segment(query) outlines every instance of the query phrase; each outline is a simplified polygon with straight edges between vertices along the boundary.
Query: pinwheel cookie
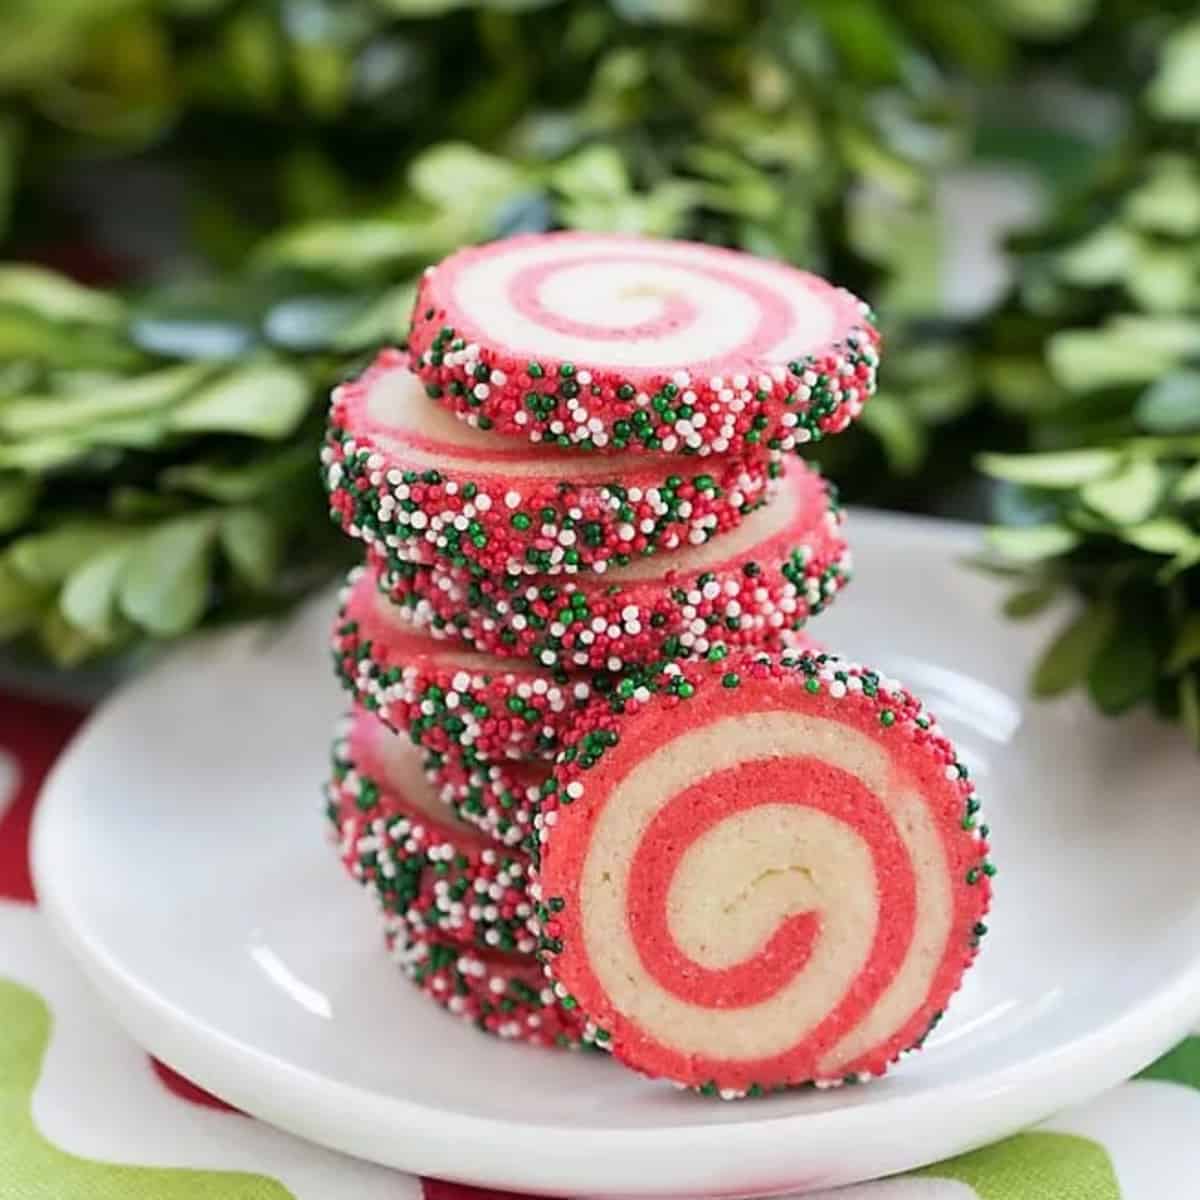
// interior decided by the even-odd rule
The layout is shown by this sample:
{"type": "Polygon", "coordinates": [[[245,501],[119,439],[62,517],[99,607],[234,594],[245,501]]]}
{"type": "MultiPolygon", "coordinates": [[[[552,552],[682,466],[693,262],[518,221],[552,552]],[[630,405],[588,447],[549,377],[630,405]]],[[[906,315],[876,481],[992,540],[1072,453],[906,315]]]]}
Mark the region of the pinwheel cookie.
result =
{"type": "Polygon", "coordinates": [[[536,947],[527,925],[532,912],[528,892],[529,861],[521,854],[498,846],[441,802],[423,770],[421,752],[360,708],[349,715],[334,742],[331,780],[327,788],[328,812],[346,869],[375,895],[382,908],[406,924],[412,936],[434,936],[449,944],[528,954],[536,947]]]}
{"type": "Polygon", "coordinates": [[[457,639],[433,636],[430,617],[418,610],[388,601],[371,570],[359,566],[349,573],[333,629],[332,648],[336,672],[356,701],[433,753],[466,753],[468,764],[487,763],[498,758],[551,760],[558,751],[558,724],[565,713],[589,700],[593,687],[585,676],[569,676],[527,663],[476,653],[457,639]]]}
{"type": "Polygon", "coordinates": [[[474,580],[435,568],[380,569],[384,588],[400,603],[443,632],[453,632],[481,652],[524,659],[548,669],[597,669],[619,671],[658,660],[695,657],[736,646],[781,648],[783,631],[796,629],[828,604],[849,578],[850,556],[841,530],[842,516],[828,483],[812,469],[792,462],[777,501],[751,515],[731,534],[668,557],[647,559],[607,573],[603,578],[474,580]]]}
{"type": "Polygon", "coordinates": [[[734,527],[765,499],[779,466],[775,455],[756,444],[697,465],[666,456],[580,454],[481,433],[426,398],[425,387],[407,368],[407,355],[386,349],[360,378],[335,388],[322,464],[332,512],[348,533],[394,561],[442,562],[478,574],[554,574],[607,569],[655,551],[700,544],[713,535],[734,527]]]}
{"type": "Polygon", "coordinates": [[[622,714],[599,708],[577,716],[542,806],[536,888],[542,952],[558,987],[590,1020],[593,1038],[638,1071],[730,1098],[805,1083],[824,1085],[881,1074],[902,1051],[918,1045],[942,1013],[976,953],[991,892],[987,834],[966,769],[919,701],[892,680],[829,656],[758,654],[666,669],[665,684],[622,714]]]}
{"type": "Polygon", "coordinates": [[[399,918],[385,917],[385,938],[390,953],[406,975],[426,994],[453,1015],[497,1037],[543,1047],[568,1049],[587,1048],[595,1044],[585,1040],[586,1021],[577,1011],[564,1005],[534,959],[488,951],[465,949],[434,937],[414,937],[399,918]]]}
{"type": "Polygon", "coordinates": [[[785,264],[696,243],[588,233],[524,235],[460,251],[424,273],[416,298],[409,342],[413,365],[433,397],[479,428],[565,446],[702,455],[723,454],[764,446],[787,451],[846,428],[874,390],[879,341],[868,309],[848,292],[785,264]]]}

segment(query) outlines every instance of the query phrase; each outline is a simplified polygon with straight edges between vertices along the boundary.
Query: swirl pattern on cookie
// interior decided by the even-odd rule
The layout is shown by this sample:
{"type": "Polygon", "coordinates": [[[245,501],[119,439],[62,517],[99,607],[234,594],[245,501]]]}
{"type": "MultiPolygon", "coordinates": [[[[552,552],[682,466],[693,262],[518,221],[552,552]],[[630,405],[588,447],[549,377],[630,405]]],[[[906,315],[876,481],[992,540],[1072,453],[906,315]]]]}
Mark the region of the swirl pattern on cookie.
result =
{"type": "Polygon", "coordinates": [[[573,447],[707,455],[763,445],[786,452],[849,425],[875,388],[879,340],[868,308],[847,292],[791,266],[712,246],[615,234],[554,233],[522,236],[458,252],[424,274],[416,298],[409,341],[414,367],[432,396],[478,427],[573,447]]]}
{"type": "Polygon", "coordinates": [[[783,632],[799,628],[833,599],[850,577],[850,555],[841,530],[842,515],[829,484],[814,470],[796,462],[789,465],[778,500],[748,517],[734,532],[665,559],[649,558],[609,572],[603,578],[474,580],[435,568],[388,569],[380,563],[382,585],[397,602],[431,621],[439,632],[456,634],[480,652],[522,658],[549,669],[618,671],[657,660],[698,657],[736,645],[781,649],[783,632]]]}
{"type": "Polygon", "coordinates": [[[900,1053],[919,1044],[942,1013],[976,953],[990,896],[987,828],[978,824],[978,803],[964,767],[930,715],[900,684],[830,656],[745,654],[715,664],[676,666],[674,681],[622,715],[596,710],[577,716],[542,806],[536,888],[542,948],[552,975],[601,1031],[599,1041],[638,1071],[730,1097],[810,1082],[823,1086],[882,1074],[900,1053]]]}
{"type": "Polygon", "coordinates": [[[440,562],[478,574],[559,574],[618,566],[649,553],[698,544],[734,526],[765,499],[779,467],[771,451],[755,445],[713,459],[701,470],[668,456],[579,454],[482,433],[430,401],[420,380],[407,369],[408,357],[398,350],[384,350],[362,376],[335,389],[322,465],[332,513],[346,531],[394,561],[440,562]]]}

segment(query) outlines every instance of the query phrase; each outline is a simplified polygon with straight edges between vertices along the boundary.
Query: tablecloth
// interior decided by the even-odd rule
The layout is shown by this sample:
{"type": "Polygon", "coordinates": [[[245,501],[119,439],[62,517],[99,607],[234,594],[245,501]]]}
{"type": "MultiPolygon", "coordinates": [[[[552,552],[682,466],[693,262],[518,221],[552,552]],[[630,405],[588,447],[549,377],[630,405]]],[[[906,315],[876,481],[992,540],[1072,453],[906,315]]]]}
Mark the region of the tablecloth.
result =
{"type": "MultiPolygon", "coordinates": [[[[0,693],[0,1200],[334,1200],[494,1200],[502,1194],[404,1175],[322,1150],[235,1111],[145,1055],[117,1026],[49,932],[37,910],[26,853],[29,825],[42,779],[84,715],[77,707],[0,693]]],[[[1200,1195],[1200,1037],[1190,1038],[1136,1079],[1025,1134],[912,1174],[821,1195],[828,1200],[1196,1200],[1200,1195]]]]}

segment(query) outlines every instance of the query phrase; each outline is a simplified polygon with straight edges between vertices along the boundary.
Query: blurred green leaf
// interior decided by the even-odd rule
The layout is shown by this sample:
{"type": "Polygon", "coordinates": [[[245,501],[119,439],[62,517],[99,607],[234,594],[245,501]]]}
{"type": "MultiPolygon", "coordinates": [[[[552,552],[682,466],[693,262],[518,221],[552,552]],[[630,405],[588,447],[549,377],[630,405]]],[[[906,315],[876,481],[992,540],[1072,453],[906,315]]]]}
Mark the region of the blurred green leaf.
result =
{"type": "Polygon", "coordinates": [[[1193,161],[1183,155],[1169,154],[1152,159],[1147,165],[1149,176],[1146,182],[1131,191],[1125,201],[1124,210],[1128,220],[1145,230],[1177,237],[1191,237],[1200,231],[1200,176],[1193,161]]]}
{"type": "Polygon", "coordinates": [[[923,427],[913,414],[892,396],[882,393],[876,395],[862,412],[861,425],[879,439],[891,470],[899,476],[915,472],[923,463],[927,448],[927,438],[923,427]]]}
{"type": "Polygon", "coordinates": [[[310,446],[300,444],[258,456],[246,465],[230,465],[204,462],[180,463],[167,468],[160,477],[161,485],[170,491],[187,492],[222,503],[241,504],[281,492],[306,476],[315,477],[315,458],[310,446]]]}
{"type": "Polygon", "coordinates": [[[1116,451],[1097,448],[1053,453],[1010,455],[988,453],[978,456],[977,464],[981,470],[992,477],[1027,486],[1056,489],[1073,489],[1112,474],[1121,464],[1121,455],[1116,451]]]}
{"type": "Polygon", "coordinates": [[[0,266],[0,305],[12,305],[24,308],[49,321],[115,325],[125,318],[125,307],[119,298],[111,294],[84,287],[57,273],[35,265],[13,264],[0,266]]]}
{"type": "Polygon", "coordinates": [[[1130,353],[1148,352],[1157,360],[1159,356],[1170,356],[1171,360],[1200,354],[1200,320],[1180,315],[1156,315],[1152,316],[1119,314],[1109,319],[1106,328],[1115,341],[1128,348],[1130,353]]]}
{"type": "Polygon", "coordinates": [[[1033,563],[1067,553],[1079,543],[1080,537],[1076,532],[1064,526],[1052,524],[1015,527],[992,527],[987,530],[986,538],[988,546],[1008,561],[1016,563],[1033,563]]]}
{"type": "Polygon", "coordinates": [[[133,547],[119,584],[118,599],[121,613],[156,637],[176,636],[193,628],[199,622],[208,601],[210,564],[218,528],[217,518],[210,514],[191,515],[166,522],[146,534],[133,547]]]}
{"type": "Polygon", "coordinates": [[[309,409],[311,400],[309,384],[304,374],[294,367],[265,363],[239,367],[204,387],[189,399],[173,409],[168,418],[171,429],[177,432],[226,432],[277,440],[291,434],[309,409]]]}
{"type": "Polygon", "coordinates": [[[1170,120],[1192,120],[1200,118],[1200,21],[1194,21],[1174,32],[1164,45],[1159,67],[1147,90],[1146,100],[1151,111],[1160,117],[1170,120]]]}
{"type": "Polygon", "coordinates": [[[419,263],[431,255],[436,256],[443,245],[433,218],[428,216],[401,218],[382,217],[319,221],[284,230],[266,240],[255,252],[254,263],[260,270],[287,268],[299,271],[327,272],[335,276],[360,275],[405,263],[419,263]]]}
{"type": "Polygon", "coordinates": [[[59,607],[65,620],[97,641],[103,642],[113,637],[118,587],[129,563],[136,543],[135,536],[131,533],[114,544],[87,558],[67,576],[58,600],[59,607]]]}
{"type": "Polygon", "coordinates": [[[375,345],[396,343],[407,336],[415,293],[415,283],[407,282],[386,291],[344,324],[334,336],[333,346],[340,351],[355,351],[375,345]]]}
{"type": "Polygon", "coordinates": [[[1121,529],[1120,536],[1123,540],[1153,554],[1176,555],[1189,551],[1200,542],[1200,537],[1181,521],[1170,517],[1160,517],[1139,524],[1121,529]]]}
{"type": "Polygon", "coordinates": [[[1056,380],[1071,391],[1086,392],[1109,387],[1144,385],[1175,365],[1178,356],[1160,348],[1131,344],[1112,331],[1073,329],[1054,334],[1047,343],[1047,361],[1056,380]]]}
{"type": "Polygon", "coordinates": [[[61,669],[70,669],[79,665],[103,650],[115,648],[114,638],[99,639],[70,623],[58,608],[47,606],[41,614],[36,626],[37,641],[52,664],[61,669]]]}
{"type": "Polygon", "coordinates": [[[1200,370],[1177,370],[1163,376],[1150,385],[1138,400],[1135,412],[1139,425],[1148,432],[1163,435],[1180,434],[1200,431],[1200,370]]]}
{"type": "Polygon", "coordinates": [[[1135,234],[1119,225],[1106,225],[1089,232],[1083,239],[1058,253],[1056,260],[1059,274],[1068,281],[1081,287],[1093,287],[1122,281],[1132,268],[1139,248],[1139,240],[1135,234]]]}
{"type": "Polygon", "coordinates": [[[1126,279],[1126,286],[1132,298],[1145,309],[1152,312],[1172,313],[1187,307],[1197,295],[1197,264],[1178,251],[1175,246],[1143,244],[1138,248],[1134,261],[1126,279]]]}
{"type": "Polygon", "coordinates": [[[1096,8],[1096,0],[989,0],[985,6],[1008,28],[1026,37],[1054,39],[1077,30],[1091,18],[1096,8]]]}
{"type": "Polygon", "coordinates": [[[1135,525],[1145,521],[1153,514],[1163,493],[1166,480],[1163,472],[1155,463],[1142,459],[1132,459],[1116,474],[1087,483],[1081,490],[1081,497],[1088,507],[1112,523],[1120,525],[1135,525]]]}
{"type": "Polygon", "coordinates": [[[226,512],[221,519],[219,535],[222,551],[239,577],[256,590],[266,591],[275,580],[280,568],[283,549],[282,532],[278,524],[260,510],[248,507],[243,507],[226,512]]]}
{"type": "Polygon", "coordinates": [[[1101,712],[1110,716],[1121,715],[1149,696],[1155,684],[1159,663],[1153,639],[1148,628],[1138,619],[1124,621],[1118,625],[1103,647],[1092,659],[1088,671],[1087,682],[1090,695],[1101,712]]]}
{"type": "Polygon", "coordinates": [[[1044,611],[1060,592],[1060,585],[1052,581],[1039,584],[1013,592],[1006,599],[1003,606],[1004,615],[1012,619],[1028,619],[1044,611]]]}
{"type": "Polygon", "coordinates": [[[1086,607],[1071,619],[1050,644],[1034,669],[1032,680],[1032,689],[1035,696],[1046,698],[1058,695],[1072,688],[1086,677],[1096,657],[1108,643],[1116,624],[1116,612],[1109,604],[1098,602],[1086,607]]]}
{"type": "Polygon", "coordinates": [[[99,421],[134,416],[138,417],[158,411],[178,402],[211,374],[211,368],[200,363],[168,367],[95,389],[87,394],[62,396],[41,396],[0,402],[0,436],[14,438],[32,438],[55,434],[71,434],[99,421]]]}
{"type": "Polygon", "coordinates": [[[109,521],[77,519],[63,523],[49,531],[27,535],[13,542],[4,556],[9,566],[32,584],[43,586],[58,586],[82,563],[92,556],[108,549],[123,540],[125,532],[109,521]]]}
{"type": "Polygon", "coordinates": [[[1187,504],[1200,500],[1200,460],[1180,476],[1172,490],[1172,501],[1179,505],[1187,504]]]}

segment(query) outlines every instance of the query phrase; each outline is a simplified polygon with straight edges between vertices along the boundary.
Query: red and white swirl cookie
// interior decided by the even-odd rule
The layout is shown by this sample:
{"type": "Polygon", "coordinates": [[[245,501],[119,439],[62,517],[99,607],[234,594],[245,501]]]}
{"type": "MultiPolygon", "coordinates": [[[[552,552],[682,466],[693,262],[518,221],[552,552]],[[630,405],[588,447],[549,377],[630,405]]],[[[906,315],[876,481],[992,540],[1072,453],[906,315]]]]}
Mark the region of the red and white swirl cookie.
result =
{"type": "Polygon", "coordinates": [[[806,1083],[825,1085],[880,1075],[902,1051],[918,1045],[942,1013],[976,953],[991,892],[987,836],[966,769],[919,701],[893,681],[829,656],[734,655],[723,664],[671,665],[675,681],[619,715],[598,709],[577,718],[543,804],[535,890],[543,952],[554,980],[600,1030],[596,1040],[638,1071],[730,1097],[806,1083]]]}
{"type": "Polygon", "coordinates": [[[413,936],[403,921],[391,916],[385,918],[385,939],[390,952],[407,976],[423,991],[452,1014],[495,1036],[548,1048],[576,1049],[589,1047],[586,1023],[577,1011],[563,1006],[536,960],[493,952],[466,949],[436,938],[413,936]]]}
{"type": "Polygon", "coordinates": [[[850,555],[841,530],[842,516],[827,482],[814,470],[794,461],[789,465],[778,500],[752,514],[731,534],[665,558],[643,559],[598,578],[473,580],[460,574],[427,567],[382,568],[381,582],[392,597],[443,633],[455,633],[481,652],[525,658],[547,668],[620,670],[665,659],[697,657],[731,645],[781,649],[783,631],[797,628],[828,604],[849,578],[850,555]]]}
{"type": "Polygon", "coordinates": [[[424,384],[408,370],[406,354],[385,349],[360,378],[335,388],[322,464],[332,510],[346,531],[395,561],[442,562],[480,574],[557,574],[624,564],[647,553],[703,543],[712,535],[731,528],[767,497],[769,480],[779,469],[770,451],[758,445],[713,459],[708,470],[690,469],[677,458],[643,455],[587,455],[481,433],[426,398],[424,384]]]}
{"type": "Polygon", "coordinates": [[[421,751],[361,709],[354,710],[334,740],[327,809],[346,870],[375,896],[382,909],[402,920],[414,936],[431,935],[450,943],[531,955],[536,945],[528,927],[532,911],[528,891],[529,862],[525,856],[497,846],[441,802],[424,772],[421,751]]]}
{"type": "Polygon", "coordinates": [[[661,453],[722,454],[758,445],[787,452],[850,424],[874,390],[879,340],[868,308],[844,290],[786,264],[696,243],[592,232],[526,235],[459,251],[424,274],[415,302],[409,344],[414,366],[432,396],[478,427],[568,446],[661,453]]]}
{"type": "Polygon", "coordinates": [[[335,670],[357,702],[431,752],[462,758],[468,766],[485,765],[497,759],[553,758],[558,749],[558,729],[563,715],[586,702],[593,691],[586,677],[571,677],[529,664],[476,653],[456,639],[435,636],[422,612],[392,603],[381,591],[374,573],[360,566],[349,573],[333,631],[332,645],[335,670]]]}

